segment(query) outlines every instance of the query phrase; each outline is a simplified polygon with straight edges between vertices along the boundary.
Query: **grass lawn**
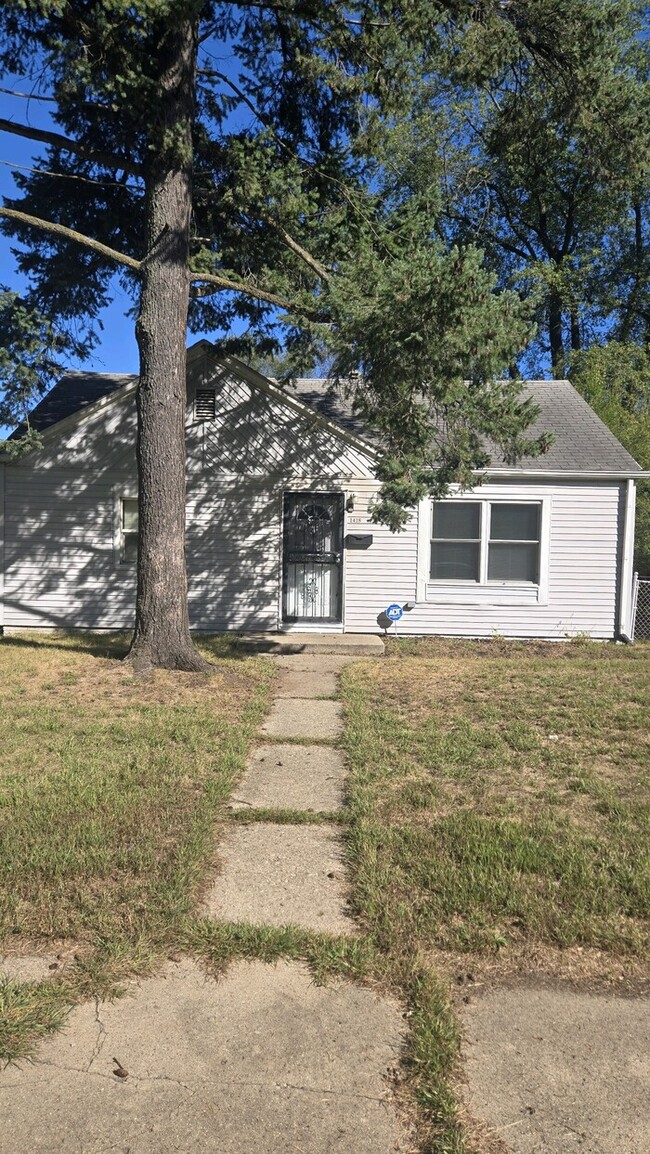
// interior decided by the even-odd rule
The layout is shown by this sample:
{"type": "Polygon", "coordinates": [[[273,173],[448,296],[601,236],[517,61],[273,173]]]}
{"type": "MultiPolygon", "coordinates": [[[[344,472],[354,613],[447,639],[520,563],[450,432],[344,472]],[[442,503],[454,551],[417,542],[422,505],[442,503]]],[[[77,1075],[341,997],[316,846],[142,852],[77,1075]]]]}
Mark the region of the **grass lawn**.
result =
{"type": "Polygon", "coordinates": [[[90,990],[95,993],[129,972],[142,972],[176,946],[214,851],[214,823],[244,762],[250,739],[266,709],[273,671],[268,661],[232,658],[225,642],[205,644],[206,655],[220,658],[215,676],[172,674],[158,671],[146,679],[137,678],[117,659],[125,653],[124,640],[87,635],[76,639],[19,637],[0,640],[0,953],[25,953],[74,945],[80,962],[56,983],[0,985],[0,1049],[6,1057],[28,1052],[34,1037],[56,1023],[70,1001],[90,990]]]}
{"type": "Polygon", "coordinates": [[[433,640],[391,643],[386,661],[348,665],[342,678],[350,775],[348,789],[349,845],[354,905],[375,970],[407,1002],[411,1031],[399,1091],[407,1108],[415,1106],[418,1147],[429,1154],[464,1154],[484,1147],[470,1120],[459,1116],[455,1091],[459,1038],[454,1007],[470,1000],[475,983],[554,976],[630,989],[647,988],[650,914],[650,645],[627,647],[592,643],[530,644],[433,640]]]}
{"type": "Polygon", "coordinates": [[[648,958],[650,898],[650,648],[577,643],[558,645],[421,641],[394,644],[387,662],[349,666],[345,672],[347,748],[352,770],[349,803],[354,823],[354,872],[358,913],[373,940],[386,952],[414,949],[503,955],[529,949],[584,947],[619,957],[648,958]]]}
{"type": "Polygon", "coordinates": [[[346,665],[341,681],[349,775],[345,810],[329,816],[293,810],[225,811],[223,806],[270,699],[274,667],[261,659],[235,659],[224,641],[211,646],[221,662],[215,677],[157,673],[148,680],[135,679],[119,661],[121,641],[88,637],[76,640],[11,638],[0,642],[0,953],[72,944],[79,961],[50,982],[0,983],[0,1057],[29,1055],[40,1036],[58,1025],[74,1000],[113,992],[126,974],[151,972],[172,951],[193,954],[215,973],[237,957],[304,959],[318,980],[336,975],[373,984],[400,997],[409,1025],[407,1047],[394,1085],[425,1154],[467,1154],[471,1146],[458,1118],[453,1080],[459,1038],[449,989],[469,997],[468,984],[509,975],[552,974],[632,986],[648,972],[650,885],[650,645],[532,644],[430,640],[390,643],[387,658],[346,665]],[[217,821],[320,822],[324,817],[340,822],[347,844],[351,899],[362,933],[343,938],[297,929],[221,922],[199,916],[196,902],[210,869],[217,821]]]}

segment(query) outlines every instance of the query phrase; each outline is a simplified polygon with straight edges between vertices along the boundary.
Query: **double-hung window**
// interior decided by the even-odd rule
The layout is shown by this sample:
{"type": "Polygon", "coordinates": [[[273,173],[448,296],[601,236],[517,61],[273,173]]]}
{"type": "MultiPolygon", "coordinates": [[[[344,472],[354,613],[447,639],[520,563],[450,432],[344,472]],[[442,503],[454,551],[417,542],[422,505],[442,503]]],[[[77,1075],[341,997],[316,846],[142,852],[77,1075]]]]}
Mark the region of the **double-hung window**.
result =
{"type": "Polygon", "coordinates": [[[432,501],[432,525],[430,549],[429,581],[433,583],[468,583],[479,586],[512,583],[537,587],[540,583],[542,524],[542,502],[472,501],[432,501]]]}
{"type": "Polygon", "coordinates": [[[138,547],[138,498],[122,497],[120,501],[120,560],[124,562],[133,562],[137,559],[138,547]]]}
{"type": "Polygon", "coordinates": [[[534,584],[539,584],[541,525],[541,505],[537,503],[502,503],[494,502],[489,504],[489,532],[487,550],[487,581],[511,581],[534,584]]]}

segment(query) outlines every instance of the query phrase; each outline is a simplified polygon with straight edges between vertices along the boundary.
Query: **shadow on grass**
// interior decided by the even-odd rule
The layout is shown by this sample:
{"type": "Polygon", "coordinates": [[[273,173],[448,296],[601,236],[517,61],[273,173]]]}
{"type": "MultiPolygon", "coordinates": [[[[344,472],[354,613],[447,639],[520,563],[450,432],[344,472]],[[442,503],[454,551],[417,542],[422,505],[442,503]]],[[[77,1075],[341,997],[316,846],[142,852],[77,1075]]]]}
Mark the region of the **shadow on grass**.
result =
{"type": "MultiPolygon", "coordinates": [[[[130,649],[131,635],[124,632],[97,632],[82,630],[58,630],[41,634],[13,633],[0,636],[0,644],[10,645],[17,648],[35,651],[48,651],[52,650],[77,651],[97,657],[124,661],[130,649]]],[[[194,634],[193,639],[198,648],[212,657],[223,659],[243,660],[256,655],[254,650],[239,643],[242,635],[235,633],[194,634]]]]}
{"type": "Polygon", "coordinates": [[[82,652],[97,657],[110,658],[123,661],[129,651],[130,643],[130,635],[123,633],[107,634],[88,631],[58,631],[41,635],[15,634],[3,635],[0,639],[0,644],[35,651],[61,650],[82,652]]]}

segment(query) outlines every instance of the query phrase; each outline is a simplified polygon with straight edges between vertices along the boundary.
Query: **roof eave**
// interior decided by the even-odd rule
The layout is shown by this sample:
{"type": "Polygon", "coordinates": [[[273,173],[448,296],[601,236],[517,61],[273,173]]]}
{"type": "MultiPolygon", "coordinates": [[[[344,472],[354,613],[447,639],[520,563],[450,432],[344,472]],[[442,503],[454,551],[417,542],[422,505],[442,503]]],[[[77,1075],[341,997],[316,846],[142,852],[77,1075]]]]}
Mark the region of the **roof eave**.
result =
{"type": "Polygon", "coordinates": [[[638,470],[617,470],[613,471],[601,470],[563,470],[559,469],[547,470],[524,469],[513,467],[504,469],[494,468],[489,468],[482,470],[474,470],[475,474],[497,478],[514,478],[556,479],[621,480],[650,479],[650,471],[638,470]]]}

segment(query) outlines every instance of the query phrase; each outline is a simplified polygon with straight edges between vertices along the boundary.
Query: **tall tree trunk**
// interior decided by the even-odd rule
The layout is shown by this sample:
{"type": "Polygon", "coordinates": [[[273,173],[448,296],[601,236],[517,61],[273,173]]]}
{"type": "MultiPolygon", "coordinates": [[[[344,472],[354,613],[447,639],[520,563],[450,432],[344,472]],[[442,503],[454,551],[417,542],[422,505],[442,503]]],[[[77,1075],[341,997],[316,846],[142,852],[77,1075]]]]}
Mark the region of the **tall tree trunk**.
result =
{"type": "Polygon", "coordinates": [[[160,79],[158,140],[152,141],[152,156],[146,182],[146,255],[141,276],[140,308],[136,331],[140,355],[140,379],[137,397],[138,428],[137,451],[139,486],[139,549],[135,631],[128,660],[139,669],[154,666],[184,670],[209,669],[190,639],[185,554],[185,481],[186,339],[189,298],[189,237],[191,206],[192,131],[196,51],[196,31],[191,19],[184,18],[161,32],[165,65],[160,79]]]}
{"type": "Polygon", "coordinates": [[[560,295],[556,290],[551,289],[548,302],[548,320],[551,356],[553,377],[561,380],[565,374],[565,354],[563,336],[563,324],[562,303],[560,295]]]}
{"type": "Polygon", "coordinates": [[[580,351],[582,344],[580,324],[577,305],[571,308],[570,320],[571,330],[571,348],[573,352],[580,351]]]}
{"type": "Polygon", "coordinates": [[[633,265],[633,284],[627,300],[622,307],[622,316],[616,337],[620,342],[624,343],[628,341],[634,324],[638,319],[637,309],[639,300],[644,283],[644,252],[642,211],[641,204],[637,201],[633,204],[634,220],[633,265]]]}

